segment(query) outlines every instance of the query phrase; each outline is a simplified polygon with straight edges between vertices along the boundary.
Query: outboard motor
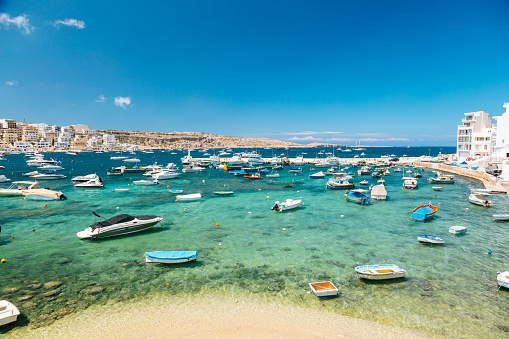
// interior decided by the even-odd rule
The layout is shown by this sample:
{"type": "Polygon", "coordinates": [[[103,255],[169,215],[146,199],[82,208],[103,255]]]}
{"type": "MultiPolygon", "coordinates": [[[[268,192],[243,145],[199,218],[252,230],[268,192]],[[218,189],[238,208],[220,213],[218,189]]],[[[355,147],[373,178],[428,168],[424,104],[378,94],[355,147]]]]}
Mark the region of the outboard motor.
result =
{"type": "Polygon", "coordinates": [[[271,210],[274,210],[279,211],[279,201],[278,201],[273,205],[275,206],[272,206],[271,210]]]}

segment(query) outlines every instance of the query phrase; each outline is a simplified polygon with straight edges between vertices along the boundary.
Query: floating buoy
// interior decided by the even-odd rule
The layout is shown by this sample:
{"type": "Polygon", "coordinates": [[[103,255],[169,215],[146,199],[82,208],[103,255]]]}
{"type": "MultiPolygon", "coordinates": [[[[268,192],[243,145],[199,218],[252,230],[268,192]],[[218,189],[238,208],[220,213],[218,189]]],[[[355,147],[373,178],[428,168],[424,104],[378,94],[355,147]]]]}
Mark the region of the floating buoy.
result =
{"type": "Polygon", "coordinates": [[[202,180],[203,184],[205,181],[206,180],[202,180]]]}
{"type": "Polygon", "coordinates": [[[35,229],[32,229],[32,232],[35,232],[35,229]]]}
{"type": "Polygon", "coordinates": [[[168,190],[170,187],[170,185],[167,185],[168,190]]]}
{"type": "Polygon", "coordinates": [[[269,199],[269,196],[266,196],[267,199],[269,199]]]}
{"type": "Polygon", "coordinates": [[[354,264],[357,266],[360,264],[357,262],[354,264]]]}
{"type": "Polygon", "coordinates": [[[74,163],[74,160],[70,161],[73,163],[74,163]]]}
{"type": "Polygon", "coordinates": [[[117,205],[116,209],[118,210],[119,208],[117,205]]]}
{"type": "Polygon", "coordinates": [[[134,264],[138,264],[138,260],[136,259],[134,259],[134,264]]]}
{"type": "Polygon", "coordinates": [[[184,211],[187,211],[187,208],[184,208],[184,211]]]}
{"type": "Polygon", "coordinates": [[[487,254],[491,255],[493,253],[492,250],[488,250],[487,254]]]}
{"type": "Polygon", "coordinates": [[[466,208],[466,210],[469,210],[469,208],[466,208]]]}
{"type": "Polygon", "coordinates": [[[219,223],[216,223],[216,228],[220,227],[219,226],[219,223]]]}
{"type": "Polygon", "coordinates": [[[5,263],[8,261],[4,258],[3,257],[0,261],[1,263],[5,263]]]}
{"type": "Polygon", "coordinates": [[[11,236],[11,239],[14,239],[14,236],[11,236]]]}
{"type": "Polygon", "coordinates": [[[320,223],[323,225],[323,222],[320,223]]]}
{"type": "Polygon", "coordinates": [[[44,204],[44,207],[47,207],[47,204],[44,204]]]}
{"type": "Polygon", "coordinates": [[[248,214],[251,214],[251,211],[249,211],[248,214]]]}
{"type": "Polygon", "coordinates": [[[219,247],[223,246],[221,245],[223,244],[219,243],[219,247]]]}
{"type": "Polygon", "coordinates": [[[345,215],[340,215],[341,218],[345,217],[343,216],[345,215]]]}
{"type": "Polygon", "coordinates": [[[285,228],[281,229],[284,231],[287,229],[285,228]]]}

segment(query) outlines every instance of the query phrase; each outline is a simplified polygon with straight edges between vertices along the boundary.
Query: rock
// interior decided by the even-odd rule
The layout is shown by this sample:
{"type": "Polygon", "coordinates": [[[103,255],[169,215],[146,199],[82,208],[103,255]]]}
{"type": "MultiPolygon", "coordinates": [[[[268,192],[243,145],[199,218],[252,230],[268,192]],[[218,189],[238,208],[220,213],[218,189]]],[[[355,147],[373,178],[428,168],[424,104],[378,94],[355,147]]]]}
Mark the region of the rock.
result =
{"type": "Polygon", "coordinates": [[[12,287],[14,288],[5,288],[2,290],[3,294],[11,294],[16,292],[20,289],[16,287],[12,287]]]}
{"type": "Polygon", "coordinates": [[[61,286],[62,284],[62,282],[58,281],[50,281],[52,282],[48,282],[43,285],[43,287],[47,289],[51,288],[55,288],[61,286]]]}
{"type": "Polygon", "coordinates": [[[35,302],[29,301],[24,303],[21,306],[22,309],[31,309],[36,307],[38,305],[35,302]]]}
{"type": "Polygon", "coordinates": [[[28,300],[33,298],[33,296],[31,295],[24,295],[26,296],[19,297],[18,300],[23,301],[28,300]]]}
{"type": "Polygon", "coordinates": [[[123,262],[122,267],[126,268],[124,267],[129,267],[133,265],[130,263],[124,263],[123,262]]]}
{"type": "Polygon", "coordinates": [[[44,295],[42,296],[49,297],[54,296],[60,293],[60,290],[56,289],[54,290],[49,291],[41,294],[44,295]]]}
{"type": "Polygon", "coordinates": [[[105,289],[99,286],[96,286],[91,288],[82,290],[82,292],[86,293],[87,294],[96,294],[101,292],[105,289]]]}
{"type": "Polygon", "coordinates": [[[38,283],[34,283],[29,285],[28,284],[28,288],[34,289],[38,289],[38,288],[42,287],[42,284],[38,283]]]}
{"type": "Polygon", "coordinates": [[[60,260],[59,259],[58,264],[66,264],[71,262],[69,259],[65,258],[64,258],[60,260]]]}

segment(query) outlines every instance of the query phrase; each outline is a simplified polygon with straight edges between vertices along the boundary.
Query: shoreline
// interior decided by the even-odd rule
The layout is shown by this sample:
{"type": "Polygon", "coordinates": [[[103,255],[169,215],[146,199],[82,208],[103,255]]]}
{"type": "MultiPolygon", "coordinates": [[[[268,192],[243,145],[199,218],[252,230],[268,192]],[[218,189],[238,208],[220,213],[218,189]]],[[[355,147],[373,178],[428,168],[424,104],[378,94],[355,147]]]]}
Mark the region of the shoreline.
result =
{"type": "Polygon", "coordinates": [[[293,337],[305,338],[432,338],[432,335],[402,328],[397,328],[366,320],[350,317],[319,309],[285,305],[243,297],[204,294],[183,297],[175,296],[156,296],[98,306],[93,306],[64,317],[47,326],[32,329],[28,328],[15,328],[9,333],[3,334],[8,338],[123,338],[287,338],[293,337]]]}

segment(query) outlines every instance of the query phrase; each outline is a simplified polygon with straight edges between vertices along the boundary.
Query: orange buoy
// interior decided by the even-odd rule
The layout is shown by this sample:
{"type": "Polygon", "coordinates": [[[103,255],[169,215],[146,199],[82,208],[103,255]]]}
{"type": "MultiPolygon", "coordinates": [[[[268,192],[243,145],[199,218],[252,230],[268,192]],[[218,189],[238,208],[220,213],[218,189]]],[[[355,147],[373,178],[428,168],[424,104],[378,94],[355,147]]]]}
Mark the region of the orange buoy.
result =
{"type": "Polygon", "coordinates": [[[187,211],[187,208],[185,208],[184,211],[187,211]]]}
{"type": "Polygon", "coordinates": [[[5,263],[8,261],[4,258],[3,257],[0,261],[1,263],[5,263]]]}
{"type": "Polygon", "coordinates": [[[73,163],[74,163],[74,160],[70,161],[73,163]]]}
{"type": "Polygon", "coordinates": [[[44,207],[47,207],[47,204],[44,204],[44,207]]]}
{"type": "Polygon", "coordinates": [[[170,187],[170,185],[167,185],[168,190],[170,187]]]}
{"type": "Polygon", "coordinates": [[[323,225],[323,222],[320,223],[323,225]]]}
{"type": "Polygon", "coordinates": [[[218,222],[217,224],[216,222],[216,228],[220,227],[219,226],[218,222]]]}

